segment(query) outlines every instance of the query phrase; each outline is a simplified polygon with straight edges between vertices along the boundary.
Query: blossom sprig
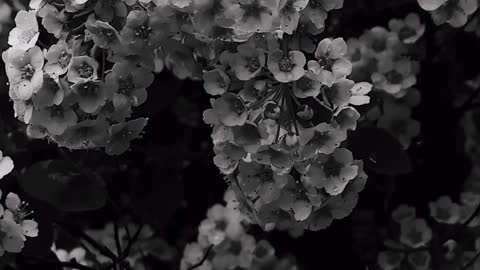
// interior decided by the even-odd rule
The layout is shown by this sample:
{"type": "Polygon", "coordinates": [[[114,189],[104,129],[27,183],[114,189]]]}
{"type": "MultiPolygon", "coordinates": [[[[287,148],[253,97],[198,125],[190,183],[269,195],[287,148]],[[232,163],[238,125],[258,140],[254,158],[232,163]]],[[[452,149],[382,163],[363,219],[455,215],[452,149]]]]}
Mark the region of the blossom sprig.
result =
{"type": "Polygon", "coordinates": [[[419,64],[417,60],[409,56],[415,51],[412,45],[419,42],[425,31],[425,26],[420,20],[419,15],[410,12],[404,19],[391,19],[388,24],[388,29],[380,26],[374,27],[366,31],[358,38],[352,38],[347,41],[349,48],[347,57],[352,63],[352,79],[370,81],[373,86],[372,95],[376,101],[370,105],[367,112],[362,115],[361,121],[366,120],[388,131],[398,140],[405,149],[409,147],[412,141],[420,132],[420,123],[412,118],[412,109],[420,103],[421,94],[415,87],[419,71],[419,64]]]}
{"type": "Polygon", "coordinates": [[[236,50],[223,52],[216,63],[204,75],[206,92],[218,98],[211,100],[212,108],[204,111],[204,121],[213,126],[214,162],[239,194],[240,200],[244,200],[243,210],[255,217],[254,221],[266,229],[276,227],[298,230],[297,228],[317,230],[325,228],[335,219],[347,216],[356,204],[358,192],[362,190],[366,179],[361,161],[355,160],[349,150],[340,146],[347,138],[347,130],[355,130],[359,115],[354,106],[368,104],[371,84],[364,82],[357,83],[347,78],[351,71],[351,63],[346,59],[347,45],[343,39],[325,39],[318,44],[314,59],[308,61],[304,53],[288,49],[287,41],[266,34],[253,37],[245,43],[237,46],[236,50]],[[268,47],[259,47],[266,43],[268,47]]]}
{"type": "Polygon", "coordinates": [[[197,241],[186,245],[180,265],[180,270],[194,269],[212,270],[241,269],[252,269],[256,270],[267,269],[293,270],[298,268],[293,260],[288,257],[281,259],[276,256],[274,247],[266,240],[258,240],[252,235],[248,233],[249,219],[237,209],[239,203],[233,190],[228,190],[224,197],[227,206],[221,204],[217,204],[213,206],[208,210],[206,219],[202,221],[199,227],[199,231],[197,241]]]}
{"type": "MultiPolygon", "coordinates": [[[[38,223],[32,219],[29,218],[33,212],[28,210],[28,203],[21,201],[18,195],[10,192],[6,195],[4,207],[1,203],[0,206],[0,257],[4,255],[6,252],[11,253],[20,253],[23,249],[28,238],[37,237],[39,233],[38,228],[38,223]]],[[[0,189],[0,199],[2,199],[2,192],[0,189]]]]}

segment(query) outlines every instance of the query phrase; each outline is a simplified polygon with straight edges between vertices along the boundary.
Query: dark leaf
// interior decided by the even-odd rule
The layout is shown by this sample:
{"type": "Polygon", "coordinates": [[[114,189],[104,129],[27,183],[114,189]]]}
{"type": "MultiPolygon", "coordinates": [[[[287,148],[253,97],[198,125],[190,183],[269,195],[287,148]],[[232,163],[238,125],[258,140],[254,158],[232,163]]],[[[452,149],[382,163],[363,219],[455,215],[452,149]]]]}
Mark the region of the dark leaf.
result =
{"type": "Polygon", "coordinates": [[[31,196],[39,200],[47,202],[59,210],[76,212],[77,211],[85,211],[98,209],[104,206],[106,201],[106,191],[105,186],[101,179],[97,178],[95,175],[85,171],[81,171],[72,164],[66,161],[56,160],[49,160],[36,163],[32,166],[20,177],[19,182],[22,188],[31,196]]]}

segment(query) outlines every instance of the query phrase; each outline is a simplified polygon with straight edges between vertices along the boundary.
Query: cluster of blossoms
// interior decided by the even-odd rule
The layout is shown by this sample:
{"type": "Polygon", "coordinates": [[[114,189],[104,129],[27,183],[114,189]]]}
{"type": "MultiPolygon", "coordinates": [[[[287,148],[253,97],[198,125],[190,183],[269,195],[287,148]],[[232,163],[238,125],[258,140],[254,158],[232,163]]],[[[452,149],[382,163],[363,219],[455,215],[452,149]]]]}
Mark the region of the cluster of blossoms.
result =
{"type": "Polygon", "coordinates": [[[281,259],[275,256],[275,250],[268,241],[264,240],[257,241],[247,230],[248,229],[249,219],[236,209],[239,205],[236,199],[235,194],[232,190],[228,190],[225,195],[226,206],[219,204],[214,205],[208,210],[206,219],[201,222],[197,242],[191,243],[186,246],[184,251],[184,255],[181,261],[180,269],[185,270],[199,264],[205,258],[202,264],[195,269],[204,270],[216,270],[239,269],[259,270],[263,269],[294,270],[298,269],[294,262],[287,258],[281,259]]]}
{"type": "MultiPolygon", "coordinates": [[[[4,207],[0,202],[0,257],[3,256],[5,252],[14,253],[20,253],[22,250],[28,237],[34,237],[38,236],[38,225],[35,221],[27,218],[33,213],[27,210],[28,203],[22,202],[17,194],[9,192],[4,199],[4,207]]],[[[11,158],[7,156],[3,156],[0,150],[0,179],[7,175],[12,171],[14,166],[11,158]]],[[[0,189],[0,201],[2,198],[2,192],[0,189]]]]}
{"type": "Polygon", "coordinates": [[[478,9],[480,5],[480,1],[476,0],[417,0],[422,9],[430,12],[433,20],[437,25],[445,23],[445,22],[449,24],[453,27],[461,27],[465,25],[468,21],[469,17],[478,9]]]}
{"type": "MultiPolygon", "coordinates": [[[[468,263],[480,249],[480,236],[474,229],[480,225],[480,219],[475,213],[476,208],[480,205],[480,194],[466,191],[461,193],[460,198],[461,203],[455,203],[449,196],[442,196],[429,204],[430,221],[436,225],[431,227],[427,220],[416,217],[416,209],[407,205],[400,205],[392,214],[392,218],[396,227],[393,231],[399,232],[398,241],[390,240],[385,240],[386,251],[380,252],[378,256],[378,265],[385,270],[404,269],[421,270],[432,269],[432,265],[444,265],[446,269],[468,269],[461,267],[468,263]],[[452,229],[457,233],[452,234],[448,232],[447,227],[452,229]],[[475,251],[470,251],[471,247],[475,247],[475,251]],[[440,249],[434,246],[440,244],[440,249]]],[[[478,269],[480,262],[476,262],[470,269],[478,269]]]]}
{"type": "MultiPolygon", "coordinates": [[[[17,194],[9,192],[5,198],[5,207],[0,203],[0,257],[4,255],[5,252],[14,253],[20,253],[22,250],[28,237],[38,237],[38,224],[33,220],[27,218],[33,212],[29,212],[27,208],[28,204],[21,201],[17,194]]],[[[2,199],[2,192],[0,189],[0,199],[2,199]]]]}
{"type": "Polygon", "coordinates": [[[379,127],[387,130],[401,143],[404,148],[408,148],[412,139],[420,133],[420,123],[411,118],[412,108],[420,104],[420,92],[414,88],[419,70],[419,64],[408,56],[413,49],[415,44],[422,36],[426,27],[421,23],[418,15],[411,13],[403,19],[391,19],[388,24],[389,29],[379,26],[371,28],[358,38],[352,38],[347,41],[349,49],[347,57],[353,64],[351,77],[355,80],[362,80],[369,81],[373,84],[372,99],[373,101],[362,119],[375,123],[379,127]]]}
{"type": "MultiPolygon", "coordinates": [[[[124,258],[122,262],[126,269],[142,270],[146,269],[145,264],[143,259],[149,256],[153,257],[161,261],[167,261],[171,259],[174,254],[174,251],[163,238],[159,237],[150,226],[146,225],[139,227],[128,221],[124,226],[119,226],[116,236],[115,227],[113,223],[109,223],[100,229],[91,229],[84,232],[88,235],[95,241],[108,249],[119,258],[124,258]],[[117,253],[124,252],[128,249],[128,254],[117,253]]],[[[92,253],[93,257],[92,261],[85,261],[86,263],[100,265],[107,265],[111,262],[111,258],[105,256],[93,248],[88,248],[92,253]]],[[[84,243],[87,247],[91,247],[88,243],[84,243]]],[[[77,253],[72,255],[78,255],[78,250],[77,253]]],[[[84,254],[81,258],[85,258],[84,254]]],[[[84,253],[80,251],[81,255],[84,253]]]]}
{"type": "Polygon", "coordinates": [[[286,40],[280,40],[272,34],[255,35],[246,42],[231,50],[224,51],[212,68],[204,73],[204,87],[207,93],[219,97],[211,100],[212,108],[204,111],[204,121],[213,126],[214,162],[232,185],[242,203],[242,210],[252,216],[253,220],[267,230],[274,227],[319,230],[329,226],[333,220],[347,216],[356,204],[358,192],[363,189],[366,178],[361,160],[354,160],[352,153],[341,144],[346,141],[348,130],[355,130],[360,115],[353,106],[367,104],[370,98],[366,96],[372,88],[371,84],[363,82],[357,83],[347,78],[353,66],[345,57],[347,53],[347,45],[343,39],[324,39],[318,45],[313,59],[308,61],[303,52],[289,49],[286,40]]]}

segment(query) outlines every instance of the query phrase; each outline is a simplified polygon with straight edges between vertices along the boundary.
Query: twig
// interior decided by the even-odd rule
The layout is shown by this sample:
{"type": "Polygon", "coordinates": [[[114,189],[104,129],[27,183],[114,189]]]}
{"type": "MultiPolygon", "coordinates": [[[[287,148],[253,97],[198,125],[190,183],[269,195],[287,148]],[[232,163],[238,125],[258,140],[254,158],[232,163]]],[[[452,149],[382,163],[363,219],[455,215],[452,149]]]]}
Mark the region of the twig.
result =
{"type": "Polygon", "coordinates": [[[199,267],[203,265],[203,264],[208,258],[209,254],[211,251],[213,247],[213,245],[210,245],[206,251],[204,256],[201,261],[200,261],[187,269],[188,270],[192,270],[199,267]]]}
{"type": "Polygon", "coordinates": [[[480,256],[480,252],[478,252],[470,261],[463,266],[460,270],[466,270],[470,268],[477,260],[480,256]]]}
{"type": "Polygon", "coordinates": [[[138,228],[136,232],[133,237],[134,238],[129,239],[128,245],[127,246],[123,252],[121,256],[121,258],[122,260],[128,256],[134,243],[137,241],[140,234],[144,226],[142,223],[138,228]]]}

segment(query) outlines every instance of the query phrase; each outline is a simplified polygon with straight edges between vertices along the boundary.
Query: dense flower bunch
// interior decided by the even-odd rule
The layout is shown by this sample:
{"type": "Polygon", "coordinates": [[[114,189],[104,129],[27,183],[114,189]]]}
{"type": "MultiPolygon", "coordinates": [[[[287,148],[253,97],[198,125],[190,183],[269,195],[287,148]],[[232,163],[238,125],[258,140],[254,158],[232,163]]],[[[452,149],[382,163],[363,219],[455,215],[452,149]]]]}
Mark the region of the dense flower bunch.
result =
{"type": "Polygon", "coordinates": [[[430,12],[433,20],[437,25],[447,23],[454,27],[462,27],[468,22],[469,16],[473,14],[478,8],[480,2],[477,0],[418,0],[419,5],[425,10],[430,12]]]}
{"type": "Polygon", "coordinates": [[[378,26],[368,30],[358,38],[353,38],[348,40],[349,49],[347,58],[352,62],[352,77],[356,80],[363,80],[372,82],[373,86],[372,94],[375,100],[364,115],[366,120],[373,122],[379,127],[385,129],[398,139],[404,148],[408,148],[412,139],[420,133],[420,126],[419,122],[411,118],[411,109],[420,103],[420,92],[414,88],[419,70],[418,62],[407,56],[424,33],[426,27],[421,23],[418,15],[411,13],[403,19],[391,19],[388,23],[389,29],[378,26]]]}
{"type": "Polygon", "coordinates": [[[349,150],[339,145],[347,139],[347,131],[355,130],[359,114],[353,106],[369,103],[367,94],[371,89],[371,84],[362,82],[357,83],[347,78],[351,71],[351,63],[345,58],[347,46],[343,39],[324,39],[318,45],[313,59],[308,61],[303,52],[288,49],[287,42],[272,35],[255,35],[245,43],[238,45],[235,50],[223,52],[213,67],[204,74],[204,87],[208,94],[219,97],[211,100],[212,108],[204,111],[204,121],[213,126],[212,138],[214,143],[215,163],[222,173],[228,176],[244,205],[243,210],[254,216],[255,222],[267,229],[276,225],[285,228],[306,228],[317,230],[325,228],[336,218],[342,218],[349,214],[357,200],[357,193],[362,190],[366,178],[361,161],[355,160],[349,150]]]}
{"type": "Polygon", "coordinates": [[[292,270],[298,269],[294,262],[287,258],[281,259],[275,256],[275,250],[268,241],[264,240],[257,241],[247,230],[248,229],[249,219],[237,210],[238,202],[233,191],[231,189],[225,193],[225,199],[228,205],[217,204],[213,206],[208,210],[206,219],[202,221],[199,227],[198,241],[187,245],[184,251],[184,255],[181,261],[180,269],[185,270],[196,265],[206,257],[206,260],[196,269],[207,270],[250,269],[258,270],[265,269],[292,270]]]}
{"type": "MultiPolygon", "coordinates": [[[[431,221],[437,225],[434,226],[429,224],[428,220],[416,217],[416,209],[407,205],[401,205],[391,214],[396,228],[392,231],[399,231],[398,241],[390,240],[385,240],[386,251],[380,252],[378,256],[378,264],[381,269],[389,270],[398,269],[431,269],[432,265],[448,265],[447,269],[461,269],[471,259],[480,247],[480,236],[476,231],[471,229],[480,226],[480,219],[474,215],[475,209],[480,205],[480,195],[476,193],[465,191],[460,196],[461,203],[455,203],[449,196],[442,196],[435,201],[429,203],[429,210],[431,221]],[[456,229],[461,233],[452,235],[445,234],[446,228],[456,229]],[[435,245],[441,244],[441,249],[435,247],[432,239],[436,238],[435,245]],[[470,251],[469,247],[475,247],[476,252],[470,251]],[[468,236],[459,234],[467,232],[468,236]],[[471,228],[466,231],[464,227],[471,228]],[[468,242],[474,238],[474,242],[468,242]],[[440,250],[442,254],[437,254],[440,250]]],[[[480,265],[478,262],[470,269],[477,269],[480,265]]]]}

